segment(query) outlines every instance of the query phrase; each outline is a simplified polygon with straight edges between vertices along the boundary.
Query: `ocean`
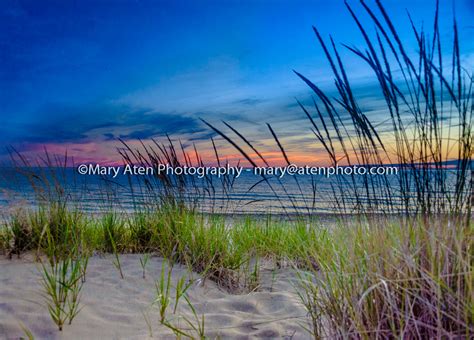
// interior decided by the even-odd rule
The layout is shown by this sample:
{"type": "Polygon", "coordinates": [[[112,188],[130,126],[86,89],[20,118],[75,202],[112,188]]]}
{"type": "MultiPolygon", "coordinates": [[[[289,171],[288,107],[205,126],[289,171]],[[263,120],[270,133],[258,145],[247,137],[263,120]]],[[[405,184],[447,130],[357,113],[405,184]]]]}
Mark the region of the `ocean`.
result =
{"type": "MultiPolygon", "coordinates": [[[[436,172],[428,172],[429,180],[419,184],[409,170],[401,170],[397,175],[377,176],[357,176],[337,175],[329,177],[306,175],[287,176],[280,178],[268,176],[264,178],[245,171],[237,178],[212,175],[201,178],[194,176],[170,176],[160,180],[156,176],[98,175],[80,176],[76,169],[24,169],[0,168],[0,212],[4,213],[20,207],[36,207],[42,201],[54,200],[59,197],[87,212],[98,213],[112,209],[128,212],[149,207],[171,197],[197,210],[208,213],[233,214],[328,214],[368,212],[405,212],[407,207],[419,206],[420,197],[426,202],[446,207],[456,192],[456,179],[459,174],[456,170],[444,170],[440,173],[436,172]]],[[[464,199],[469,193],[470,172],[465,178],[464,199]]]]}

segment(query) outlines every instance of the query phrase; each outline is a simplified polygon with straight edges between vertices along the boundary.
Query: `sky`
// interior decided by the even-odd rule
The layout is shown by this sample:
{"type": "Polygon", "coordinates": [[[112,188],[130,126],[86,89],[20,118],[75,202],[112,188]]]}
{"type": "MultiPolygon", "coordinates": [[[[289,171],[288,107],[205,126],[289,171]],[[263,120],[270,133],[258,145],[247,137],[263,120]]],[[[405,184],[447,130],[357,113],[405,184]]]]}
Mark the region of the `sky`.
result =
{"type": "MultiPolygon", "coordinates": [[[[342,1],[303,0],[205,1],[141,1],[137,0],[99,1],[21,1],[9,0],[2,3],[0,14],[0,161],[8,161],[8,146],[30,156],[40,155],[46,147],[52,153],[63,154],[67,151],[78,162],[118,163],[121,158],[116,149],[120,147],[119,138],[134,146],[141,140],[148,142],[153,138],[160,140],[168,133],[174,140],[181,139],[187,148],[195,142],[205,159],[213,156],[210,138],[215,137],[222,155],[234,161],[240,157],[237,152],[202,123],[200,118],[227,131],[221,121],[226,121],[244,134],[276,164],[283,161],[265,123],[270,123],[284,143],[290,155],[299,163],[317,163],[327,158],[312,134],[306,116],[296,104],[296,98],[306,103],[311,97],[311,90],[292,70],[296,70],[329,91],[333,83],[329,66],[312,30],[315,25],[324,37],[333,36],[347,64],[352,83],[363,96],[362,102],[369,118],[375,123],[385,121],[387,113],[383,111],[380,96],[374,88],[374,80],[366,66],[340,44],[363,46],[363,38],[342,1]]],[[[448,47],[452,39],[452,18],[454,9],[458,21],[463,61],[472,69],[474,62],[474,20],[474,2],[470,0],[445,1],[440,0],[441,36],[448,47]]],[[[406,11],[410,12],[416,25],[431,28],[436,1],[388,0],[384,4],[398,28],[402,40],[409,46],[416,47],[406,11]]],[[[358,1],[349,1],[364,23],[372,26],[358,1]]]]}

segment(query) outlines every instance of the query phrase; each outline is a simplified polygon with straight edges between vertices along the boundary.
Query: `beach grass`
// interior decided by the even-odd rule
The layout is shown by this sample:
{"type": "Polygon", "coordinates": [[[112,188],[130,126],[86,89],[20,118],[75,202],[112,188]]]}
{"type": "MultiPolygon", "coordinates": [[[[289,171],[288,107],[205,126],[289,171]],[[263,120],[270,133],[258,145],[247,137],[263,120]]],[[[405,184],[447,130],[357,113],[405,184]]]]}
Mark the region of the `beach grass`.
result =
{"type": "MultiPolygon", "coordinates": [[[[357,337],[366,338],[394,336],[414,336],[429,337],[438,335],[468,337],[473,335],[474,310],[473,271],[472,273],[474,224],[454,223],[448,219],[436,218],[404,221],[396,218],[323,223],[306,221],[243,217],[229,221],[219,216],[210,217],[196,212],[167,210],[146,217],[147,233],[153,235],[145,251],[168,259],[171,269],[173,263],[183,264],[232,293],[238,294],[258,289],[258,261],[263,260],[275,267],[287,267],[297,271],[299,278],[295,288],[307,310],[312,325],[311,330],[315,337],[357,337]]],[[[28,238],[22,240],[30,250],[55,258],[59,274],[63,261],[74,258],[68,250],[80,243],[82,248],[78,251],[119,253],[116,247],[110,247],[110,233],[103,233],[104,217],[93,218],[79,213],[49,210],[62,216],[72,230],[80,227],[79,239],[69,237],[57,238],[63,244],[52,249],[50,244],[44,241],[39,228],[29,228],[28,238]]],[[[137,252],[137,239],[130,226],[133,217],[118,215],[113,218],[106,214],[109,228],[121,228],[120,253],[137,252]]],[[[45,220],[45,228],[56,230],[58,217],[48,217],[42,209],[14,217],[28,221],[45,220]]],[[[17,236],[25,238],[25,233],[13,233],[11,228],[18,228],[14,222],[1,229],[2,240],[17,236]]],[[[164,323],[167,307],[171,302],[169,294],[158,294],[168,303],[161,303],[164,323]]],[[[166,293],[166,280],[156,287],[166,293]]],[[[10,240],[3,244],[19,244],[10,240]]]]}
{"type": "Polygon", "coordinates": [[[424,338],[451,337],[470,338],[473,330],[473,274],[472,267],[473,225],[455,225],[445,221],[430,220],[428,224],[422,221],[406,225],[397,223],[362,225],[339,229],[331,237],[331,242],[321,244],[321,248],[313,254],[319,267],[318,275],[301,275],[302,288],[299,292],[313,320],[313,332],[317,337],[326,336],[333,338],[404,338],[417,337],[424,338]]]}

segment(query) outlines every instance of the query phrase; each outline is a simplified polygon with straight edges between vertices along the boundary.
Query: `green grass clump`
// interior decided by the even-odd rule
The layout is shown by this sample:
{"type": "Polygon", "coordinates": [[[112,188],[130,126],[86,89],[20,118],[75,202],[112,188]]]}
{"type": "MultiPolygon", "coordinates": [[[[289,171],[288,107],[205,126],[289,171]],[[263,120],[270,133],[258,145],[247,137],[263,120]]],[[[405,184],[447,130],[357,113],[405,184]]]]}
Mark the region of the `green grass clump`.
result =
{"type": "Polygon", "coordinates": [[[237,271],[245,260],[245,254],[241,252],[238,248],[232,246],[228,231],[222,219],[215,218],[207,225],[202,221],[196,226],[189,225],[183,234],[183,241],[180,245],[179,252],[183,257],[184,262],[190,266],[196,272],[203,273],[208,277],[228,288],[233,289],[237,283],[238,279],[237,271]]]}
{"type": "Polygon", "coordinates": [[[166,263],[163,263],[161,271],[160,280],[155,283],[156,293],[156,297],[153,303],[159,307],[160,320],[161,325],[166,323],[167,311],[171,303],[171,280],[172,266],[169,264],[167,274],[166,271],[166,263]]]}
{"type": "Polygon", "coordinates": [[[39,271],[41,275],[43,291],[50,316],[61,332],[66,321],[70,324],[80,311],[80,293],[86,277],[86,271],[90,254],[84,242],[84,225],[85,221],[82,214],[75,210],[71,210],[64,205],[58,204],[51,204],[50,206],[42,207],[36,211],[30,213],[28,220],[31,224],[31,243],[36,249],[38,258],[40,262],[39,271]]]}
{"type": "Polygon", "coordinates": [[[70,245],[75,244],[80,241],[86,236],[84,232],[87,222],[83,214],[77,210],[67,208],[65,204],[54,204],[40,206],[37,210],[19,210],[11,216],[0,230],[0,245],[2,250],[10,255],[17,254],[18,256],[22,253],[28,251],[36,251],[40,254],[46,254],[49,258],[53,260],[57,258],[67,257],[70,251],[70,245]]]}
{"type": "Polygon", "coordinates": [[[153,228],[156,222],[151,212],[142,211],[134,213],[128,220],[130,232],[131,245],[135,251],[145,251],[151,247],[151,241],[154,233],[153,228]]]}
{"type": "Polygon", "coordinates": [[[63,326],[67,321],[70,325],[80,310],[80,293],[84,282],[82,279],[84,262],[83,258],[64,258],[57,262],[45,264],[41,264],[42,283],[49,313],[52,319],[62,332],[63,326]]]}
{"type": "Polygon", "coordinates": [[[102,234],[103,245],[102,250],[107,253],[114,253],[118,251],[123,251],[125,247],[124,241],[126,234],[125,225],[124,220],[119,217],[117,213],[111,212],[103,215],[99,222],[99,226],[101,230],[102,234]]]}
{"type": "Polygon", "coordinates": [[[308,265],[312,266],[309,260],[311,256],[310,249],[318,249],[324,240],[326,231],[321,224],[315,221],[296,220],[291,222],[286,220],[273,220],[269,218],[262,220],[253,219],[249,217],[241,221],[236,221],[234,226],[230,229],[232,244],[242,252],[246,254],[251,254],[255,257],[272,260],[280,266],[284,266],[285,263],[296,265],[305,269],[308,265]]]}
{"type": "Polygon", "coordinates": [[[149,253],[145,253],[139,260],[141,268],[142,268],[142,278],[145,279],[146,279],[146,269],[148,262],[150,258],[150,254],[149,253]]]}
{"type": "Polygon", "coordinates": [[[331,242],[313,253],[320,269],[308,275],[301,274],[299,294],[308,311],[312,321],[312,331],[316,337],[360,338],[365,339],[394,337],[399,338],[423,338],[448,337],[468,338],[474,334],[474,316],[472,256],[473,242],[473,225],[451,224],[446,221],[441,222],[433,219],[426,223],[422,221],[406,225],[393,223],[358,225],[350,228],[341,226],[330,233],[331,242]]]}
{"type": "Polygon", "coordinates": [[[19,256],[22,252],[30,250],[33,248],[35,241],[33,235],[33,231],[30,224],[24,211],[20,210],[20,211],[15,212],[7,223],[5,229],[0,235],[0,245],[4,249],[8,249],[8,256],[11,258],[13,254],[17,254],[19,256]]]}
{"type": "Polygon", "coordinates": [[[191,328],[187,330],[184,329],[175,324],[174,320],[170,320],[168,317],[168,308],[171,307],[172,301],[172,290],[171,279],[173,266],[164,262],[162,266],[160,278],[155,284],[156,290],[156,296],[151,306],[157,306],[159,310],[159,320],[160,324],[168,328],[179,338],[183,336],[192,339],[196,338],[189,330],[193,330],[199,339],[205,339],[205,316],[203,315],[199,316],[197,310],[191,302],[187,294],[187,290],[191,287],[194,281],[190,280],[186,283],[186,277],[181,277],[174,288],[175,292],[173,314],[177,313],[178,305],[181,299],[184,299],[194,318],[191,319],[183,315],[178,315],[177,320],[182,319],[191,328]]]}
{"type": "MultiPolygon", "coordinates": [[[[11,237],[7,231],[6,230],[6,226],[0,226],[0,253],[2,254],[6,254],[8,249],[10,248],[10,241],[11,237]]],[[[11,251],[9,254],[10,258],[12,255],[11,251]]]]}

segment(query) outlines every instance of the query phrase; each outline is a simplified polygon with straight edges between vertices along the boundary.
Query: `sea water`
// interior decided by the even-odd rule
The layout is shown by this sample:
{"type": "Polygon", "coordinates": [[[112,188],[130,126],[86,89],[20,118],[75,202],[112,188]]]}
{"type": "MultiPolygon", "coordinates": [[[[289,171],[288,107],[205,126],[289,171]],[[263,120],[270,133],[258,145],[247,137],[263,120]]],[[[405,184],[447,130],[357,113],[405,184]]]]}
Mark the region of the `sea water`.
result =
{"type": "MultiPolygon", "coordinates": [[[[410,175],[406,176],[407,169],[395,175],[367,179],[363,176],[353,177],[343,175],[330,177],[301,175],[289,176],[281,178],[256,176],[253,172],[243,171],[239,177],[221,177],[210,175],[200,179],[195,176],[169,176],[167,186],[156,176],[128,176],[122,172],[116,175],[111,173],[82,176],[74,168],[60,169],[15,169],[6,167],[0,169],[0,211],[4,212],[22,206],[37,206],[39,202],[60,198],[88,212],[99,212],[112,209],[123,211],[131,211],[159,203],[166,198],[173,197],[200,211],[227,214],[239,214],[243,213],[258,214],[266,213],[279,214],[306,213],[328,214],[341,213],[356,213],[362,209],[384,212],[390,211],[404,212],[407,198],[415,207],[420,188],[410,175]],[[405,186],[402,190],[400,185],[401,176],[405,176],[405,186]]],[[[431,178],[427,181],[435,181],[435,176],[444,176],[445,187],[443,192],[439,192],[439,186],[433,185],[421,189],[425,199],[439,200],[455,194],[457,170],[443,170],[441,175],[428,174],[431,178]]],[[[470,172],[466,177],[466,186],[464,190],[469,190],[470,172]]]]}

